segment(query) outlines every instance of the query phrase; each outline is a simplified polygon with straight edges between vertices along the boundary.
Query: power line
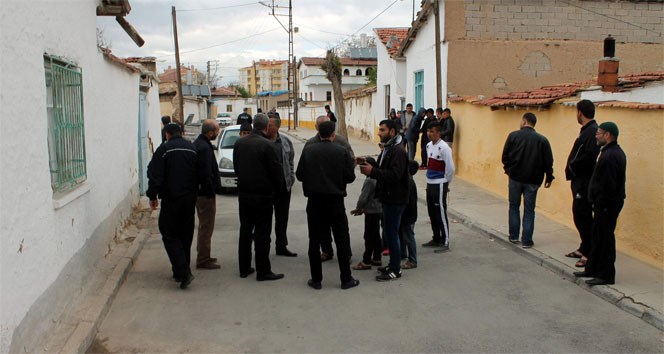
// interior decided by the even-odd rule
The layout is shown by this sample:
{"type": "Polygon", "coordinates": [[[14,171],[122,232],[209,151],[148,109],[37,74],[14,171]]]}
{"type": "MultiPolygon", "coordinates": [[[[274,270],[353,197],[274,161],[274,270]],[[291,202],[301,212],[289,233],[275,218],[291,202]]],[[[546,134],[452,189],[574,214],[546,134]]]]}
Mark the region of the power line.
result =
{"type": "Polygon", "coordinates": [[[203,11],[219,10],[222,9],[234,8],[253,5],[258,5],[258,2],[250,2],[252,3],[248,3],[233,5],[218,7],[208,8],[188,9],[182,9],[176,11],[180,12],[203,11]]]}
{"type": "MultiPolygon", "coordinates": [[[[181,51],[180,54],[185,54],[204,50],[229,44],[237,42],[254,37],[261,35],[280,29],[281,28],[277,27],[269,30],[258,33],[248,36],[234,40],[209,46],[200,48],[198,48],[186,51],[181,51]]],[[[172,55],[173,54],[169,54],[167,55],[159,56],[156,58],[168,57],[172,55]]]]}
{"type": "Polygon", "coordinates": [[[330,34],[334,35],[347,36],[350,34],[344,33],[339,33],[326,31],[320,30],[315,28],[300,24],[296,24],[297,26],[307,28],[318,32],[330,34]]]}
{"type": "Polygon", "coordinates": [[[351,37],[358,33],[359,32],[375,20],[390,8],[399,0],[395,0],[383,10],[374,17],[368,22],[348,37],[351,37]]]}
{"type": "Polygon", "coordinates": [[[315,46],[325,50],[327,48],[325,48],[310,40],[298,33],[295,34],[299,35],[297,36],[308,42],[314,45],[315,46]]]}

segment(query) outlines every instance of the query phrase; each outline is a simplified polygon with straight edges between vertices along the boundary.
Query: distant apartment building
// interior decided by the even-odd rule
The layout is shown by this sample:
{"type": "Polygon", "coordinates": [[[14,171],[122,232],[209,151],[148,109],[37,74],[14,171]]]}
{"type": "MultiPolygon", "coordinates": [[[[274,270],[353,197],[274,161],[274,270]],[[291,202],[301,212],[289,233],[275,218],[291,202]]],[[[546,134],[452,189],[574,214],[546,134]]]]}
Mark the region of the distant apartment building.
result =
{"type": "MultiPolygon", "coordinates": [[[[332,86],[321,66],[324,62],[324,58],[304,57],[299,60],[298,64],[299,94],[299,98],[304,101],[332,101],[332,86]]],[[[342,66],[342,89],[344,92],[364,87],[368,82],[368,77],[372,70],[376,70],[377,62],[376,58],[368,59],[340,58],[342,66]]]]}
{"type": "Polygon", "coordinates": [[[255,96],[257,93],[265,91],[276,91],[288,89],[288,60],[261,60],[253,62],[251,66],[245,67],[239,69],[239,79],[240,85],[244,87],[248,91],[251,96],[255,96]]]}

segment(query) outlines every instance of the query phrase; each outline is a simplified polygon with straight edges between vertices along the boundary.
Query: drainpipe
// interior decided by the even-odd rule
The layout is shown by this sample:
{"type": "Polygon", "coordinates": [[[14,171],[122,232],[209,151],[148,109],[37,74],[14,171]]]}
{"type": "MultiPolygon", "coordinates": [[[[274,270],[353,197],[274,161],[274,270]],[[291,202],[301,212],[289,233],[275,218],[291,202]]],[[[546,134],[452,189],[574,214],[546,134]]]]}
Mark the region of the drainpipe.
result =
{"type": "Polygon", "coordinates": [[[436,89],[437,107],[443,107],[442,96],[442,80],[441,73],[442,75],[441,60],[441,50],[440,27],[439,0],[432,0],[433,4],[433,8],[435,20],[435,44],[436,76],[436,89]]]}

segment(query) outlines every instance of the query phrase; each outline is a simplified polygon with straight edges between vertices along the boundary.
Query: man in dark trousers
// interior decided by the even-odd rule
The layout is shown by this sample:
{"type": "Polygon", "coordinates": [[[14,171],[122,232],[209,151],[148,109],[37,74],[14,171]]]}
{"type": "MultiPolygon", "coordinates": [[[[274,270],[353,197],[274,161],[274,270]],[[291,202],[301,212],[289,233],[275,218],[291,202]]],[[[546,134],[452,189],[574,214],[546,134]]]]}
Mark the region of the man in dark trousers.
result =
{"type": "Polygon", "coordinates": [[[240,125],[244,123],[247,123],[252,124],[252,117],[246,112],[248,112],[248,108],[246,107],[244,107],[242,113],[238,115],[238,117],[236,121],[236,124],[240,125]]]}
{"type": "Polygon", "coordinates": [[[322,264],[319,252],[321,235],[331,229],[336,243],[341,284],[341,289],[348,289],[359,285],[359,281],[354,279],[351,274],[350,265],[348,261],[350,248],[348,221],[345,211],[344,199],[346,195],[346,185],[352,183],[355,179],[353,160],[346,148],[332,142],[335,138],[335,123],[327,121],[319,124],[319,131],[321,142],[304,149],[300,158],[296,174],[298,180],[302,181],[304,193],[308,200],[306,208],[309,238],[309,245],[308,252],[311,275],[308,285],[315,289],[321,289],[322,273],[322,264]]]}
{"type": "Polygon", "coordinates": [[[442,140],[447,143],[450,148],[452,147],[455,128],[455,124],[453,119],[451,115],[451,110],[448,108],[444,108],[441,113],[441,118],[440,120],[442,128],[441,132],[440,132],[442,140]]]}
{"type": "Polygon", "coordinates": [[[276,256],[296,257],[297,253],[291,252],[287,247],[288,243],[287,230],[291,196],[291,189],[294,183],[295,178],[294,167],[294,148],[292,143],[289,138],[278,133],[281,123],[280,118],[269,113],[268,137],[273,141],[277,150],[282,169],[283,178],[281,187],[275,191],[274,204],[275,232],[275,242],[276,256]]]}
{"type": "Polygon", "coordinates": [[[248,135],[235,141],[233,154],[234,168],[237,175],[240,227],[238,253],[240,277],[244,278],[257,271],[256,281],[276,280],[283,278],[284,274],[276,274],[272,272],[269,257],[273,201],[275,191],[282,186],[283,173],[276,150],[267,135],[268,117],[261,113],[256,115],[252,132],[248,135]],[[255,243],[255,261],[256,269],[251,267],[252,253],[252,238],[255,243]]]}
{"type": "MultiPolygon", "coordinates": [[[[321,259],[323,262],[331,259],[334,257],[334,253],[332,245],[332,237],[331,230],[327,230],[325,234],[321,236],[321,259]]],[[[355,156],[351,146],[348,141],[344,136],[335,134],[334,144],[340,145],[346,149],[354,160],[355,156]]],[[[314,144],[322,142],[319,132],[314,137],[310,138],[305,144],[303,150],[314,144]]],[[[315,129],[318,130],[320,124],[330,120],[328,116],[318,116],[315,122],[315,129]]],[[[352,250],[349,255],[349,258],[352,254],[352,250]]]]}
{"type": "Polygon", "coordinates": [[[396,279],[401,277],[401,268],[400,264],[401,256],[400,241],[398,233],[402,216],[409,199],[409,186],[408,157],[401,141],[401,135],[397,134],[397,128],[394,121],[388,119],[380,122],[378,135],[384,144],[383,149],[378,158],[377,164],[373,165],[363,158],[355,159],[360,166],[360,173],[377,180],[376,195],[382,204],[383,216],[383,234],[390,252],[390,260],[388,266],[379,268],[380,273],[375,279],[379,281],[387,281],[396,279]]]}
{"type": "Polygon", "coordinates": [[[193,143],[196,149],[199,158],[204,167],[204,171],[203,178],[200,182],[196,207],[199,223],[197,238],[197,253],[196,268],[205,269],[219,269],[221,265],[217,264],[217,259],[211,257],[211,239],[214,229],[216,213],[216,194],[221,194],[222,190],[219,175],[218,164],[215,157],[213,148],[210,142],[216,140],[220,130],[218,123],[213,119],[208,119],[203,122],[201,129],[201,133],[193,143]]]}
{"type": "Polygon", "coordinates": [[[167,141],[159,146],[155,152],[148,166],[147,174],[149,180],[146,194],[150,200],[150,206],[154,211],[159,205],[158,198],[162,200],[161,210],[159,216],[159,228],[165,248],[172,266],[173,278],[180,283],[180,288],[185,289],[190,284],[194,277],[190,269],[190,251],[193,238],[195,222],[194,218],[199,182],[204,174],[203,167],[193,144],[181,137],[180,124],[170,123],[163,128],[167,141]]]}
{"type": "Polygon", "coordinates": [[[427,161],[428,157],[427,156],[426,147],[430,140],[429,139],[427,133],[427,128],[430,123],[437,120],[434,114],[434,109],[430,108],[426,110],[426,114],[422,125],[420,129],[421,135],[420,141],[421,155],[421,162],[420,169],[426,169],[427,165],[427,161]]]}
{"type": "Polygon", "coordinates": [[[615,239],[615,230],[619,214],[623,206],[625,197],[626,169],[626,157],[624,152],[616,142],[620,131],[614,122],[605,122],[599,125],[596,135],[597,143],[601,148],[588,188],[588,199],[592,203],[594,214],[592,233],[592,248],[584,271],[573,273],[578,277],[594,277],[585,281],[589,286],[611,284],[615,284],[615,260],[616,256],[615,239]]]}
{"type": "Polygon", "coordinates": [[[568,257],[580,259],[575,266],[584,267],[591,249],[592,225],[593,220],[592,211],[592,206],[588,199],[588,187],[596,162],[599,150],[595,137],[598,127],[594,119],[595,113],[595,106],[590,100],[582,100],[577,103],[576,119],[581,126],[580,132],[568,157],[565,171],[566,179],[571,181],[571,188],[573,199],[572,210],[574,223],[579,233],[581,240],[580,246],[575,250],[565,255],[568,257]]]}
{"type": "Polygon", "coordinates": [[[533,239],[536,199],[538,190],[546,175],[545,188],[549,188],[554,178],[553,173],[553,157],[551,148],[548,140],[534,129],[538,118],[532,113],[528,112],[523,115],[520,125],[520,129],[509,134],[503,149],[502,158],[505,173],[509,176],[509,242],[518,243],[521,224],[520,209],[521,201],[523,197],[524,210],[523,217],[523,231],[521,241],[523,248],[531,248],[534,244],[533,239]]]}

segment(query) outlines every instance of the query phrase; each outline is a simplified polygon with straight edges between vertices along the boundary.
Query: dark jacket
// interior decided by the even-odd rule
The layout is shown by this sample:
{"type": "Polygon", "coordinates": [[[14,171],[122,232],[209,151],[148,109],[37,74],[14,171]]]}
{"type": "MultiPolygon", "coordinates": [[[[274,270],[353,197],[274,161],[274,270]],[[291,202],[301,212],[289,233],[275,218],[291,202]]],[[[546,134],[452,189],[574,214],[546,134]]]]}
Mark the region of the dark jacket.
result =
{"type": "Polygon", "coordinates": [[[421,141],[425,142],[429,142],[430,141],[427,135],[427,132],[429,123],[433,122],[437,120],[435,116],[433,116],[430,118],[425,115],[423,119],[423,123],[421,129],[421,141]]]}
{"type": "Polygon", "coordinates": [[[592,175],[600,148],[597,144],[595,135],[598,129],[597,122],[593,120],[581,128],[579,135],[575,141],[571,151],[568,157],[565,172],[566,180],[583,179],[588,181],[592,175]]]}
{"type": "Polygon", "coordinates": [[[626,177],[626,157],[624,152],[618,144],[614,141],[602,147],[589,183],[588,194],[589,201],[596,207],[604,207],[616,205],[621,205],[626,197],[625,189],[626,177]]]}
{"type": "Polygon", "coordinates": [[[222,190],[219,174],[218,164],[215,157],[213,148],[208,138],[201,134],[197,138],[193,143],[204,170],[203,178],[200,181],[198,195],[203,196],[214,197],[215,194],[220,194],[222,190]]]}
{"type": "Polygon", "coordinates": [[[408,183],[409,190],[409,194],[408,203],[402,215],[401,223],[407,225],[414,224],[417,220],[417,203],[418,199],[417,192],[417,188],[414,180],[412,176],[409,176],[409,185],[408,183]]]}
{"type": "Polygon", "coordinates": [[[405,138],[409,141],[416,142],[419,140],[419,136],[422,123],[425,116],[426,109],[420,108],[418,112],[415,116],[410,122],[408,126],[408,130],[406,131],[405,138]]]}
{"type": "Polygon", "coordinates": [[[356,205],[356,209],[363,210],[365,214],[382,214],[382,206],[379,200],[377,200],[375,195],[376,187],[376,180],[371,178],[367,177],[364,182],[356,205]]]}
{"type": "Polygon", "coordinates": [[[331,121],[335,123],[337,122],[337,119],[335,115],[331,110],[330,112],[326,114],[330,121],[331,121]]]}
{"type": "Polygon", "coordinates": [[[505,173],[512,179],[520,183],[531,184],[540,186],[546,174],[546,182],[550,182],[554,179],[553,172],[553,157],[549,141],[542,135],[538,133],[531,127],[524,127],[509,134],[504,147],[502,157],[505,173]]]}
{"type": "Polygon", "coordinates": [[[441,137],[443,141],[451,143],[453,142],[453,137],[455,128],[455,124],[453,119],[451,116],[447,118],[442,120],[441,119],[442,129],[440,133],[441,137]]]}
{"type": "MultiPolygon", "coordinates": [[[[354,152],[350,144],[347,139],[344,136],[340,135],[335,135],[334,143],[340,145],[346,149],[347,149],[354,161],[355,157],[354,152]]],[[[319,143],[322,141],[319,134],[317,134],[308,140],[307,140],[303,148],[303,150],[307,148],[313,144],[319,143]]]]}
{"type": "Polygon", "coordinates": [[[252,117],[248,114],[244,112],[240,114],[239,114],[237,119],[236,122],[238,125],[246,122],[250,124],[252,124],[252,117]]]}
{"type": "Polygon", "coordinates": [[[319,143],[314,144],[303,151],[297,166],[296,176],[302,183],[305,197],[328,196],[346,196],[346,185],[355,181],[354,163],[347,149],[328,140],[324,140],[319,143]]]}
{"type": "Polygon", "coordinates": [[[383,204],[398,205],[407,205],[409,196],[408,182],[410,175],[408,171],[408,159],[407,154],[401,142],[401,138],[398,134],[396,137],[388,142],[379,156],[377,162],[369,176],[370,177],[377,180],[376,192],[376,196],[383,204]]]}
{"type": "Polygon", "coordinates": [[[158,198],[163,200],[174,199],[188,195],[195,195],[198,191],[199,182],[204,173],[203,167],[193,144],[179,136],[174,136],[168,141],[160,145],[155,152],[148,166],[147,175],[149,180],[146,194],[150,200],[155,200],[158,198]]]}
{"type": "Polygon", "coordinates": [[[261,131],[254,129],[250,134],[236,141],[234,145],[233,157],[234,169],[237,175],[238,192],[239,196],[266,196],[271,197],[278,189],[283,182],[283,172],[276,149],[272,141],[266,138],[261,131]]]}

